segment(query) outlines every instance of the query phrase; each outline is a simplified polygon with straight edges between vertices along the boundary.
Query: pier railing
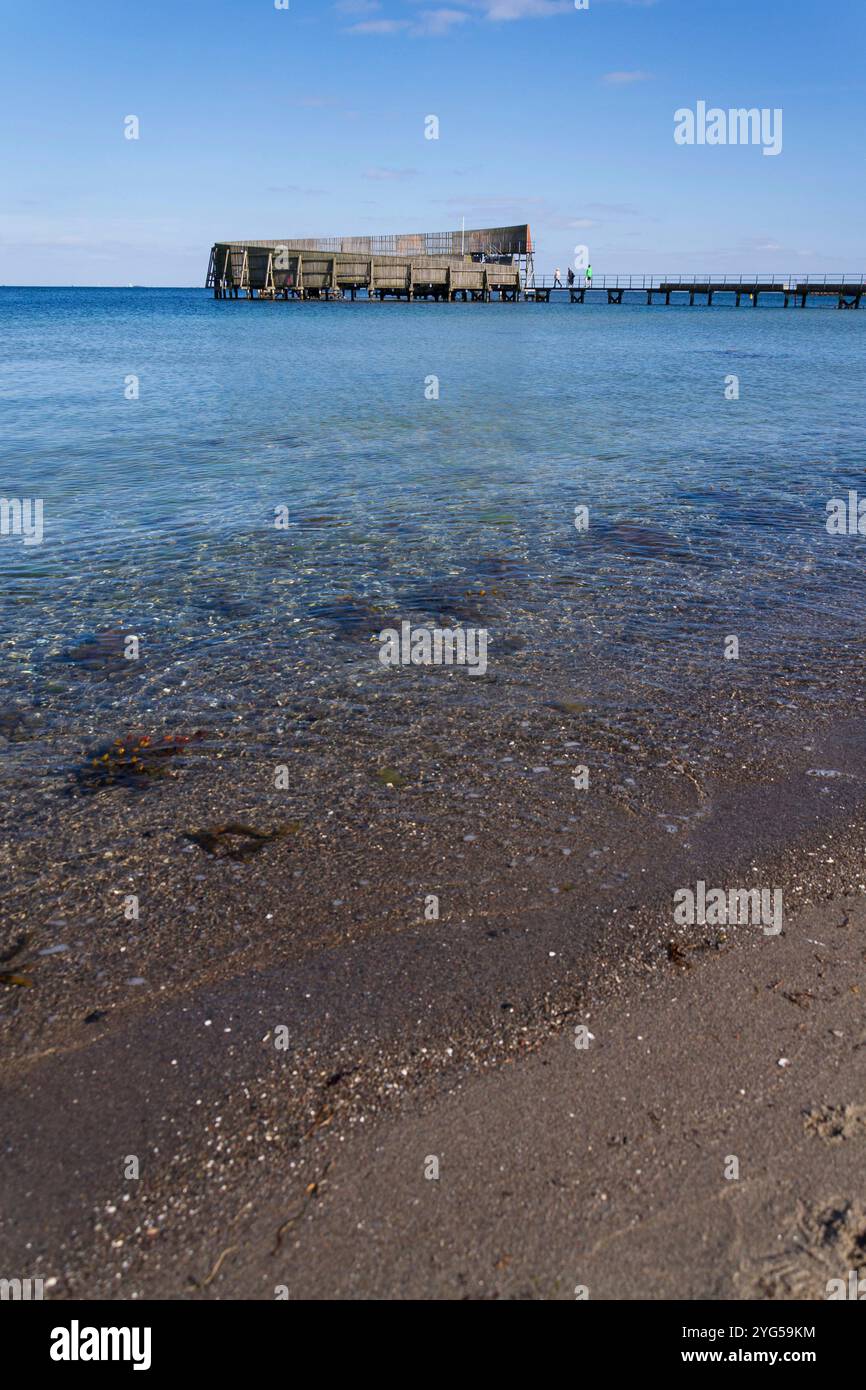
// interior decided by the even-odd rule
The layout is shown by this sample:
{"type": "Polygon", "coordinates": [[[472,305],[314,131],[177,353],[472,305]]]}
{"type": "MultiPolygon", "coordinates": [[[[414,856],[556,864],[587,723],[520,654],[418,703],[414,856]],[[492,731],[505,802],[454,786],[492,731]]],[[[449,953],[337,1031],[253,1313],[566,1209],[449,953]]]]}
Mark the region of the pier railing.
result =
{"type": "Polygon", "coordinates": [[[568,284],[567,275],[557,281],[553,275],[536,276],[525,286],[528,293],[535,289],[578,289],[655,290],[664,287],[681,287],[685,292],[695,287],[711,285],[716,289],[745,289],[757,285],[766,291],[776,287],[780,293],[808,289],[818,293],[822,288],[843,286],[866,289],[866,275],[845,273],[817,275],[771,274],[748,276],[722,273],[714,274],[667,275],[661,274],[617,274],[593,275],[590,279],[582,272],[576,274],[572,285],[568,284]]]}

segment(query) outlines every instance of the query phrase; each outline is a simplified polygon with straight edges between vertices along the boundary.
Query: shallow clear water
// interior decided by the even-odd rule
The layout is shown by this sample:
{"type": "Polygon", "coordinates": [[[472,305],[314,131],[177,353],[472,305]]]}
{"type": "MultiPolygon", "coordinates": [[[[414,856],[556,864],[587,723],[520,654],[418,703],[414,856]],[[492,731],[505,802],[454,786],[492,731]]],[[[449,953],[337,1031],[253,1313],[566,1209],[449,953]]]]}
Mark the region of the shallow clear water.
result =
{"type": "Polygon", "coordinates": [[[862,424],[866,313],[711,307],[225,303],[196,290],[0,290],[0,435],[4,459],[0,496],[44,498],[45,541],[28,548],[16,536],[0,536],[2,706],[64,717],[113,705],[128,719],[161,703],[178,718],[253,682],[260,700],[298,662],[321,675],[376,665],[371,635],[395,619],[456,619],[492,630],[490,670],[542,685],[563,670],[613,702],[628,683],[670,701],[719,675],[724,636],[737,633],[742,646],[736,677],[785,705],[795,683],[826,690],[844,668],[855,682],[862,653],[866,538],[827,535],[826,502],[866,486],[862,424]],[[133,666],[116,651],[118,631],[140,635],[143,659],[133,666]],[[574,508],[589,506],[589,531],[575,531],[574,508]],[[739,400],[724,397],[729,374],[739,376],[739,400]],[[139,399],[124,397],[129,375],[139,377],[139,399]],[[439,400],[424,397],[430,376],[439,380],[439,400]],[[288,508],[288,529],[273,525],[280,507],[288,508]]]}

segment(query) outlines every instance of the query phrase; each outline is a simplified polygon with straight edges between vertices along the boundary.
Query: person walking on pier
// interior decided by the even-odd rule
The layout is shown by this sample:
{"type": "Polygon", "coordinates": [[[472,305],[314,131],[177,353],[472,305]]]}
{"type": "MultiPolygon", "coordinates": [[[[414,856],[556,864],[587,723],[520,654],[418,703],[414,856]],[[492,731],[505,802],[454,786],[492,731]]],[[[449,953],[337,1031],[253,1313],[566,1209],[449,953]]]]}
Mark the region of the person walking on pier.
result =
{"type": "Polygon", "coordinates": [[[556,267],[554,274],[554,283],[553,288],[563,288],[560,276],[561,276],[560,268],[556,267]]]}
{"type": "Polygon", "coordinates": [[[570,290],[573,287],[575,278],[574,271],[570,266],[567,272],[567,285],[570,290]]]}
{"type": "Polygon", "coordinates": [[[591,286],[592,280],[592,268],[591,264],[587,264],[585,275],[587,286],[591,286]]]}

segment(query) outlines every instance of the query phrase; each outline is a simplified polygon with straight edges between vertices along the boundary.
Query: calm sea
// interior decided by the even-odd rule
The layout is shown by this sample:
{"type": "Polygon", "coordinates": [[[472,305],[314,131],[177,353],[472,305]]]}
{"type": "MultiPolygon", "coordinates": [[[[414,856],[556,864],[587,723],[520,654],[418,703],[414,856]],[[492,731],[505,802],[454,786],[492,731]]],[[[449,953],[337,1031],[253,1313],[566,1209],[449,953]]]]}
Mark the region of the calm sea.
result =
{"type": "Polygon", "coordinates": [[[43,543],[0,536],[0,703],[8,734],[19,715],[36,713],[46,728],[84,721],[110,732],[139,719],[183,721],[239,697],[264,703],[302,667],[306,682],[378,674],[371,635],[395,619],[458,621],[491,629],[490,676],[534,697],[573,688],[612,709],[626,698],[673,707],[727,681],[765,709],[858,696],[865,635],[866,537],[828,535],[825,504],[865,486],[863,432],[866,313],[771,308],[603,306],[217,303],[203,290],[0,289],[0,497],[43,499],[43,543]],[[140,639],[140,661],[125,660],[120,644],[129,633],[140,639]],[[725,640],[739,639],[739,659],[725,662],[725,640]],[[579,506],[589,508],[589,530],[574,527],[579,506]]]}

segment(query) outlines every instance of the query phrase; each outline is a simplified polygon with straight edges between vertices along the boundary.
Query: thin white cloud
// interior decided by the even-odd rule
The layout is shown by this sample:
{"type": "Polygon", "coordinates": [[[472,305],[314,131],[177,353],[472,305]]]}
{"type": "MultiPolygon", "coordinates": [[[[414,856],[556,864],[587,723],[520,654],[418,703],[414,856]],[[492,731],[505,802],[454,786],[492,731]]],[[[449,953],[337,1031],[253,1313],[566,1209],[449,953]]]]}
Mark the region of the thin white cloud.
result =
{"type": "Polygon", "coordinates": [[[391,35],[405,30],[411,26],[409,20],[385,19],[362,21],[349,27],[347,32],[356,34],[377,35],[391,35]]]}
{"type": "Polygon", "coordinates": [[[464,10],[458,10],[451,8],[443,7],[425,11],[420,15],[417,31],[431,35],[439,35],[446,34],[458,25],[466,22],[471,16],[464,10]]]}
{"type": "Polygon", "coordinates": [[[603,75],[602,80],[605,84],[619,86],[652,80],[652,74],[641,70],[620,70],[609,72],[603,75]]]}
{"type": "Polygon", "coordinates": [[[773,252],[782,251],[786,249],[782,243],[771,238],[765,237],[759,237],[747,238],[741,243],[744,250],[759,252],[773,252]]]}
{"type": "Polygon", "coordinates": [[[268,186],[266,190],[268,193],[288,195],[317,197],[325,195],[325,190],[317,188],[313,188],[296,185],[285,185],[283,186],[268,186]]]}
{"type": "MultiPolygon", "coordinates": [[[[348,28],[346,32],[361,35],[394,35],[407,32],[414,36],[433,36],[446,34],[472,18],[492,22],[506,22],[526,19],[543,18],[574,13],[574,0],[456,0],[453,5],[421,9],[414,20],[392,17],[361,20],[348,28]]],[[[339,0],[337,8],[347,14],[362,13],[366,14],[381,7],[378,0],[339,0]]],[[[425,0],[409,0],[413,6],[421,6],[425,0]]]]}
{"type": "Polygon", "coordinates": [[[376,181],[403,181],[417,176],[418,170],[411,168],[390,168],[377,166],[365,170],[362,176],[366,179],[376,181]]]}
{"type": "Polygon", "coordinates": [[[528,18],[543,18],[575,11],[573,0],[479,0],[479,7],[483,9],[485,18],[492,21],[510,21],[528,18]]]}

